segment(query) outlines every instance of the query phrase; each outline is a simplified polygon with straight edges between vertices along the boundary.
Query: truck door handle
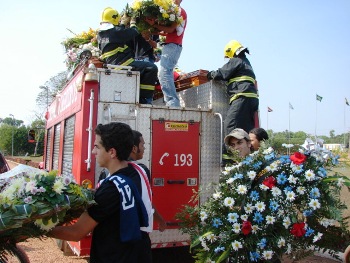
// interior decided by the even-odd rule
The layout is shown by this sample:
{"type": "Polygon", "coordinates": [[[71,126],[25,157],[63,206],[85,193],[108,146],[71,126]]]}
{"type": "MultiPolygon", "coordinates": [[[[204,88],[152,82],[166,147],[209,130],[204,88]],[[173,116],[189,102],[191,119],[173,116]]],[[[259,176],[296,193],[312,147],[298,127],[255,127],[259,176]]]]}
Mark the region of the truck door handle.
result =
{"type": "Polygon", "coordinates": [[[170,184],[184,184],[185,182],[185,180],[167,180],[167,183],[170,184]]]}

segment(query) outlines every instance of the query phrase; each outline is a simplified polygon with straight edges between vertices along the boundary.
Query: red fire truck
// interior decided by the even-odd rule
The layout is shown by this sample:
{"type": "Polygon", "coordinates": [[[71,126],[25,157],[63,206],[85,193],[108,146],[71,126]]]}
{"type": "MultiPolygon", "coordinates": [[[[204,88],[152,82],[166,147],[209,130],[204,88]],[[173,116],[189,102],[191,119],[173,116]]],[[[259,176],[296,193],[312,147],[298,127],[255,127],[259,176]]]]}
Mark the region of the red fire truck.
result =
{"type": "MultiPolygon", "coordinates": [[[[46,170],[57,170],[62,174],[73,174],[79,184],[86,179],[90,180],[94,186],[102,169],[96,162],[91,153],[93,146],[93,130],[98,123],[123,122],[142,133],[146,144],[146,149],[142,162],[150,168],[152,176],[151,183],[155,205],[168,224],[168,228],[165,232],[154,231],[151,235],[152,247],[157,248],[181,246],[189,245],[189,237],[181,233],[175,215],[184,204],[188,204],[194,190],[198,191],[199,187],[217,180],[219,176],[223,129],[222,122],[228,107],[228,99],[223,83],[213,81],[200,84],[200,74],[191,74],[180,84],[178,93],[182,108],[165,107],[162,98],[156,99],[152,105],[138,104],[140,72],[131,71],[127,66],[123,68],[110,66],[106,68],[94,68],[91,63],[86,63],[77,68],[74,75],[50,106],[47,115],[44,164],[46,170]]],[[[67,242],[76,255],[88,255],[90,251],[90,236],[78,242],[67,242]]],[[[200,197],[204,200],[208,196],[204,194],[200,197]]]]}

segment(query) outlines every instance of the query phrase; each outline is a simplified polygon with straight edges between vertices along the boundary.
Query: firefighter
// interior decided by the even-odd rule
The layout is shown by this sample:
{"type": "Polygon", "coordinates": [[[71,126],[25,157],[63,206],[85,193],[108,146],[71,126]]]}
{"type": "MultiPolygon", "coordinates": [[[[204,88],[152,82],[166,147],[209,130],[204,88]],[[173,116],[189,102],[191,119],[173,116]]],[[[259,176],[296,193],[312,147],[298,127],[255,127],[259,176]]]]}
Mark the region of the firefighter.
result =
{"type": "Polygon", "coordinates": [[[128,66],[132,66],[132,70],[140,71],[140,95],[139,102],[143,104],[152,104],[152,100],[157,80],[158,70],[157,66],[153,63],[145,61],[139,61],[135,60],[135,53],[133,47],[129,47],[128,43],[132,43],[139,35],[135,21],[132,19],[130,23],[130,28],[126,28],[125,25],[126,21],[122,20],[119,25],[121,18],[117,10],[107,7],[102,11],[102,19],[97,37],[99,49],[101,50],[102,54],[100,58],[108,64],[128,66]]]}
{"type": "Polygon", "coordinates": [[[217,70],[208,72],[207,77],[210,80],[222,80],[226,81],[227,88],[227,92],[230,98],[229,102],[230,104],[225,121],[225,131],[228,135],[234,128],[240,128],[246,131],[249,131],[254,128],[254,114],[258,109],[259,103],[256,85],[255,75],[252,67],[245,53],[249,54],[249,50],[241,45],[238,41],[232,40],[224,47],[224,56],[230,60],[227,63],[217,70]]]}

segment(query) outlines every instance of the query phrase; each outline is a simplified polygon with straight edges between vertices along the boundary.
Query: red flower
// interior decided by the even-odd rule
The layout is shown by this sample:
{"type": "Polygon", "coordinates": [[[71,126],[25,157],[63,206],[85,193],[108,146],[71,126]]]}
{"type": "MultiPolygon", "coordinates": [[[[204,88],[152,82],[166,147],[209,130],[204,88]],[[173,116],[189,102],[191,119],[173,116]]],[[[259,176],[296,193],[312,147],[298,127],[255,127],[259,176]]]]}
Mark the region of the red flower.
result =
{"type": "Polygon", "coordinates": [[[292,235],[294,235],[296,237],[300,237],[304,236],[306,232],[305,227],[305,223],[303,222],[301,223],[297,223],[293,224],[291,231],[290,231],[292,235]]]}
{"type": "Polygon", "coordinates": [[[295,152],[294,154],[290,156],[291,161],[295,164],[299,165],[305,162],[306,158],[307,157],[303,154],[299,152],[295,152]]]}
{"type": "Polygon", "coordinates": [[[272,189],[272,186],[273,188],[276,184],[276,179],[272,176],[268,176],[270,177],[265,178],[263,182],[261,183],[264,185],[268,187],[270,188],[268,189],[272,189]]]}
{"type": "Polygon", "coordinates": [[[244,235],[248,235],[251,231],[252,230],[252,226],[251,222],[247,221],[243,221],[242,227],[242,231],[244,235]]]}

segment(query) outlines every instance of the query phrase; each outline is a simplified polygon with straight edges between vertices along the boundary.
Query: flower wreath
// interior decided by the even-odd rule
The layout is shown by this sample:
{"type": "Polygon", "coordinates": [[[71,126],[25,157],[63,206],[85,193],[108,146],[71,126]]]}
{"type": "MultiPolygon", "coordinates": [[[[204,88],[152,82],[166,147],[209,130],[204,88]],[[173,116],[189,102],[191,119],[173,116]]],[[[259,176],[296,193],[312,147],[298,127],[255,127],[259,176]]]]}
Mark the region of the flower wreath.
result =
{"type": "Polygon", "coordinates": [[[341,212],[347,207],[340,199],[341,186],[346,185],[349,189],[350,183],[348,178],[335,172],[331,168],[338,164],[338,156],[334,156],[331,152],[318,149],[313,151],[302,149],[291,155],[284,155],[278,156],[272,148],[265,148],[251,154],[238,164],[227,168],[222,173],[218,184],[214,192],[206,202],[199,206],[187,206],[177,216],[181,223],[183,232],[190,234],[192,239],[191,248],[195,254],[196,262],[221,262],[230,258],[237,262],[247,262],[270,261],[281,258],[285,253],[297,260],[308,255],[314,250],[327,250],[333,257],[338,257],[337,252],[344,250],[350,237],[346,221],[341,212]]]}

